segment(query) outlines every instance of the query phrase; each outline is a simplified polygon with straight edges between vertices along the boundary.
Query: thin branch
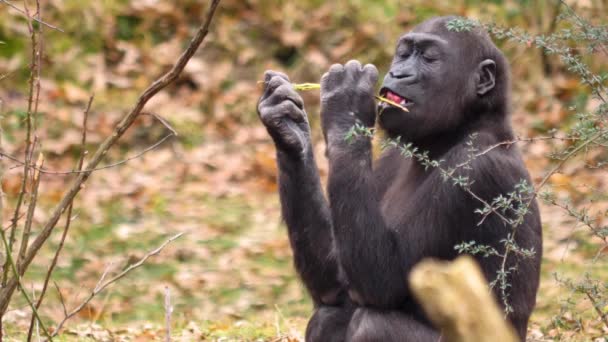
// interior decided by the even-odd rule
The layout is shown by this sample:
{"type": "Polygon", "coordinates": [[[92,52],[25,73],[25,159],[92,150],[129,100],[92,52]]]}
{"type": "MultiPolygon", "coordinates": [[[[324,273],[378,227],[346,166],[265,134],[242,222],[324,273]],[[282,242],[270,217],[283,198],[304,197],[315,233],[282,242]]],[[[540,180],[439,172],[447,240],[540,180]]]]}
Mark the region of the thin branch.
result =
{"type": "MultiPolygon", "coordinates": [[[[31,191],[27,212],[25,224],[23,229],[17,261],[17,265],[19,269],[25,257],[25,253],[27,249],[29,241],[32,226],[33,222],[33,218],[37,203],[38,195],[38,191],[40,183],[40,172],[35,171],[34,174],[33,187],[31,191]]],[[[38,168],[42,167],[44,160],[44,155],[40,153],[36,164],[38,168]]]]}
{"type": "MultiPolygon", "coordinates": [[[[23,177],[20,188],[12,220],[13,225],[10,231],[8,242],[7,254],[13,253],[13,246],[15,242],[15,237],[18,225],[18,220],[25,195],[27,191],[27,183],[30,169],[32,153],[34,148],[32,140],[32,122],[33,110],[39,106],[33,102],[39,100],[40,87],[35,85],[39,83],[35,80],[41,73],[37,70],[40,68],[38,56],[39,41],[38,32],[34,28],[32,21],[34,19],[30,14],[26,2],[24,2],[24,14],[26,15],[28,28],[30,35],[31,45],[31,58],[29,82],[29,89],[28,104],[26,116],[25,161],[23,165],[23,177]]],[[[8,278],[8,264],[5,262],[2,284],[6,285],[8,278]]]]}
{"type": "MultiPolygon", "coordinates": [[[[51,276],[57,264],[59,256],[63,248],[72,220],[73,201],[69,206],[65,224],[59,244],[46,274],[41,293],[35,307],[40,308],[48,287],[51,276]]],[[[77,163],[76,170],[79,171],[82,169],[84,163],[84,159],[87,153],[86,149],[87,127],[88,118],[94,97],[94,95],[92,95],[84,112],[81,144],[81,152],[80,157],[77,163]]],[[[33,330],[34,320],[32,316],[28,333],[27,342],[31,341],[33,330]]]]}
{"type": "MultiPolygon", "coordinates": [[[[43,168],[39,168],[33,165],[29,167],[43,174],[54,175],[63,175],[78,174],[102,170],[108,169],[122,165],[139,158],[163,144],[166,140],[174,136],[175,136],[174,132],[165,136],[154,144],[150,146],[133,156],[127,158],[118,162],[106,165],[92,169],[82,170],[62,171],[58,171],[50,170],[43,168]]],[[[0,152],[0,156],[3,156],[22,165],[25,163],[19,160],[19,159],[7,154],[0,152]]]]}
{"type": "Polygon", "coordinates": [[[538,137],[526,138],[522,138],[518,137],[512,140],[504,141],[494,144],[488,147],[482,151],[474,154],[472,158],[462,163],[456,165],[454,168],[460,168],[469,164],[471,160],[482,156],[501,146],[510,146],[517,143],[531,143],[541,141],[553,140],[566,141],[574,141],[578,138],[563,137],[553,136],[540,136],[538,137]]]}
{"type": "MultiPolygon", "coordinates": [[[[57,175],[65,175],[82,173],[92,171],[97,171],[111,168],[125,164],[128,162],[138,158],[162,145],[169,137],[178,136],[177,132],[165,119],[158,115],[153,113],[145,113],[143,112],[139,115],[149,115],[153,117],[161,123],[166,128],[172,133],[164,137],[154,144],[133,156],[115,163],[114,163],[88,170],[56,171],[30,165],[31,168],[44,174],[57,175]]],[[[3,156],[23,166],[24,162],[13,156],[6,153],[2,152],[0,147],[0,156],[3,156]]]]}
{"type": "MultiPolygon", "coordinates": [[[[60,28],[50,24],[37,18],[33,18],[33,19],[41,24],[46,26],[54,30],[56,30],[60,32],[65,33],[65,31],[60,28]]],[[[0,2],[1,2],[15,10],[20,13],[24,15],[26,15],[25,11],[17,7],[8,1],[6,0],[0,0],[0,2]]]]}
{"type": "MultiPolygon", "coordinates": [[[[4,164],[0,163],[0,227],[2,223],[4,221],[4,217],[3,213],[4,205],[3,198],[4,200],[4,195],[1,184],[2,184],[2,179],[4,176],[4,164]]],[[[3,337],[4,328],[2,323],[2,319],[0,316],[0,341],[2,341],[4,336],[3,337]]],[[[0,151],[2,148],[2,139],[3,131],[2,126],[0,120],[0,151]]],[[[0,100],[0,119],[3,118],[3,114],[2,110],[3,110],[2,102],[0,100]]],[[[4,229],[1,226],[0,228],[2,237],[6,234],[4,229]]],[[[0,282],[2,282],[4,278],[4,272],[2,272],[2,279],[0,282]]],[[[5,249],[4,253],[8,254],[9,250],[5,249]]],[[[5,267],[8,265],[4,262],[3,267],[5,267]]],[[[0,162],[3,157],[0,155],[0,162]]]]}
{"type": "Polygon", "coordinates": [[[606,328],[608,328],[608,314],[602,311],[603,309],[603,305],[597,302],[597,301],[589,292],[585,291],[585,294],[590,301],[591,301],[592,305],[596,311],[603,322],[606,328]]]}
{"type": "Polygon", "coordinates": [[[10,76],[12,76],[14,72],[8,72],[8,73],[0,75],[0,81],[1,81],[9,77],[10,76]]]}
{"type": "MultiPolygon", "coordinates": [[[[19,272],[12,256],[13,255],[8,252],[6,256],[9,266],[13,273],[13,278],[10,280],[15,279],[16,285],[19,289],[27,303],[30,307],[34,316],[39,323],[41,328],[46,336],[51,340],[53,336],[49,334],[37,310],[26,291],[25,287],[22,286],[21,279],[19,272]]],[[[3,230],[0,230],[0,237],[5,248],[5,250],[8,250],[8,242],[5,234],[3,230]]]]}
{"type": "Polygon", "coordinates": [[[58,284],[55,282],[53,282],[55,288],[58,294],[60,302],[61,303],[64,315],[67,316],[68,314],[67,308],[66,306],[64,297],[60,289],[58,284]]]}
{"type": "Polygon", "coordinates": [[[67,314],[54,330],[52,337],[57,336],[65,323],[74,316],[80,312],[83,308],[87,306],[94,297],[112,284],[121,279],[134,270],[142,266],[150,257],[158,255],[168,244],[181,237],[184,233],[179,233],[174,236],[164,242],[164,243],[154,250],[149,252],[136,263],[132,264],[118,274],[106,280],[107,275],[109,271],[109,268],[106,269],[98,282],[87,298],[73,310],[67,314]]]}
{"type": "MultiPolygon", "coordinates": [[[[99,147],[85,168],[87,171],[79,174],[54,210],[49,219],[31,245],[27,252],[22,268],[26,270],[40,249],[47,240],[63,214],[97,166],[103,159],[108,151],[120,138],[138,117],[148,101],[158,93],[176,80],[205,38],[207,36],[212,19],[221,0],[212,0],[204,22],[197,31],[195,36],[171,70],[157,80],[142,93],[133,109],[117,124],[112,135],[107,138],[99,147]]],[[[18,279],[13,277],[0,292],[0,314],[6,311],[10,298],[18,283],[18,279]]]]}
{"type": "Polygon", "coordinates": [[[528,208],[532,201],[536,196],[536,195],[540,190],[546,183],[552,175],[556,173],[565,163],[567,161],[573,156],[581,150],[602,136],[606,132],[602,130],[597,132],[590,137],[578,146],[564,156],[556,166],[549,171],[541,181],[536,188],[535,194],[528,204],[528,208]]]}
{"type": "MultiPolygon", "coordinates": [[[[560,4],[564,5],[577,22],[579,28],[587,33],[588,29],[587,26],[590,25],[589,23],[580,16],[578,14],[566,1],[562,0],[560,0],[560,4]]],[[[608,55],[608,49],[607,49],[602,41],[598,41],[598,45],[604,54],[608,55]]],[[[607,326],[608,328],[608,323],[607,326]]]]}
{"type": "Polygon", "coordinates": [[[165,286],[165,301],[164,305],[165,311],[165,329],[166,331],[165,342],[171,342],[171,317],[173,310],[171,303],[170,288],[167,286],[165,286]]]}

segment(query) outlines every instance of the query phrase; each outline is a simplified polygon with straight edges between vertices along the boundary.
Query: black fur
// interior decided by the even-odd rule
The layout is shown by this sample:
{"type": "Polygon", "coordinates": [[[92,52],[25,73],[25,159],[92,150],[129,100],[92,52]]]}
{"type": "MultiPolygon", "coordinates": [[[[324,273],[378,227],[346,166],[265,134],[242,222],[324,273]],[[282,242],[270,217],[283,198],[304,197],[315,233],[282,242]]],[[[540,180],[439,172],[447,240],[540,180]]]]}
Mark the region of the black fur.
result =
{"type": "MultiPolygon", "coordinates": [[[[511,230],[496,215],[491,215],[478,227],[481,217],[473,212],[482,204],[459,187],[442,180],[438,169],[426,169],[415,160],[402,157],[396,150],[387,150],[377,161],[372,161],[371,142],[362,136],[346,143],[344,136],[356,122],[372,128],[376,117],[373,97],[377,74],[375,67],[352,61],[344,65],[334,65],[322,78],[321,115],[329,162],[328,201],[323,194],[310,141],[309,128],[302,101],[285,75],[271,71],[266,73],[266,90],[259,103],[258,111],[277,147],[280,193],[283,217],[286,223],[297,269],[315,304],[315,311],[306,331],[308,341],[437,341],[441,334],[429,324],[408,288],[407,277],[413,266],[424,258],[431,257],[448,260],[456,258],[455,244],[473,240],[503,250],[501,242],[511,230]]],[[[450,17],[427,20],[400,39],[392,66],[383,83],[381,92],[390,91],[410,100],[408,114],[395,107],[383,109],[378,122],[390,137],[401,136],[403,140],[410,141],[448,168],[468,159],[466,143],[472,133],[477,133],[475,144],[479,150],[513,138],[509,117],[509,71],[505,58],[484,33],[478,31],[457,33],[448,31],[445,26],[450,17]]],[[[515,311],[508,317],[524,340],[527,323],[534,306],[539,279],[540,257],[542,251],[540,218],[534,202],[531,211],[517,229],[516,240],[521,247],[536,249],[535,257],[519,260],[514,254],[509,260],[509,267],[518,261],[517,270],[510,277],[509,301],[515,311]]],[[[487,201],[512,191],[518,182],[529,177],[519,152],[515,146],[503,146],[475,159],[470,170],[459,171],[474,181],[470,190],[487,201]]],[[[488,281],[495,278],[501,259],[497,257],[476,257],[488,281]]]]}

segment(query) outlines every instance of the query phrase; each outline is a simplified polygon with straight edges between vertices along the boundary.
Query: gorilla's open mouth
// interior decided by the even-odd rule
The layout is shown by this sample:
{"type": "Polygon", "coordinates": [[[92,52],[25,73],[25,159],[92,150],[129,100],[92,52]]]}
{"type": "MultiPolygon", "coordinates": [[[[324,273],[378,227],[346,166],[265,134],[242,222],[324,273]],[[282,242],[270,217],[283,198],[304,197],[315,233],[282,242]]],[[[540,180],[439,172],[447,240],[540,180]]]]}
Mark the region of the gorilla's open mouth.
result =
{"type": "MultiPolygon", "coordinates": [[[[405,97],[402,96],[396,93],[390,89],[386,87],[382,88],[379,95],[387,99],[404,107],[405,107],[414,103],[413,102],[405,97]]],[[[391,105],[387,103],[382,101],[381,106],[389,106],[391,105]]]]}

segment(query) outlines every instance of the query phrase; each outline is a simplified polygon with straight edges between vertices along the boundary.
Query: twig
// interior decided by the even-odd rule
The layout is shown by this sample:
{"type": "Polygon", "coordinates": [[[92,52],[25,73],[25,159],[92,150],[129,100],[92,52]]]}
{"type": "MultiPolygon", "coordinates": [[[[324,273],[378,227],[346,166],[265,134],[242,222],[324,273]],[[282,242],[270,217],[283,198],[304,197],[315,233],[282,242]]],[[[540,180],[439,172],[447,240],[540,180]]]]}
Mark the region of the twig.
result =
{"type": "MultiPolygon", "coordinates": [[[[26,1],[24,4],[24,14],[26,15],[28,28],[32,45],[31,50],[31,58],[29,84],[29,89],[28,104],[26,116],[26,132],[25,161],[23,165],[23,176],[12,220],[13,225],[11,229],[8,241],[7,254],[13,252],[13,247],[18,224],[18,220],[25,195],[27,191],[27,184],[30,168],[32,154],[34,147],[32,140],[32,122],[33,110],[39,106],[33,103],[39,100],[40,87],[36,79],[40,75],[39,68],[40,68],[38,54],[39,42],[38,32],[34,28],[32,22],[33,19],[29,12],[26,1]]],[[[8,279],[8,264],[5,263],[2,284],[5,285],[8,279]]],[[[5,310],[0,310],[0,315],[5,310]]]]}
{"type": "MultiPolygon", "coordinates": [[[[16,285],[20,290],[24,298],[32,310],[33,314],[36,318],[39,323],[41,328],[46,336],[52,341],[52,338],[42,321],[36,308],[29,297],[26,290],[21,283],[21,277],[18,270],[11,253],[7,253],[6,257],[9,265],[13,273],[13,277],[11,280],[15,279],[16,285]]],[[[3,230],[0,230],[0,237],[5,248],[5,250],[8,250],[8,242],[5,234],[3,230]]]]}
{"type": "MultiPolygon", "coordinates": [[[[548,172],[536,188],[535,194],[537,194],[540,190],[546,183],[552,175],[558,171],[565,163],[567,161],[573,156],[581,150],[587,146],[592,143],[606,133],[606,132],[602,130],[597,132],[567,154],[557,164],[557,165],[548,172]]],[[[528,204],[528,208],[532,201],[536,196],[534,196],[528,204]]]]}
{"type": "Polygon", "coordinates": [[[149,252],[137,262],[129,266],[117,275],[106,280],[106,278],[109,272],[109,266],[104,272],[96,285],[87,298],[73,310],[67,314],[54,330],[52,337],[57,336],[65,323],[79,312],[86,306],[87,306],[94,297],[110,285],[121,279],[129,273],[143,265],[150,257],[158,255],[167,245],[182,236],[185,233],[179,233],[167,240],[160,246],[152,251],[149,252]]]}
{"type": "MultiPolygon", "coordinates": [[[[212,0],[204,22],[197,31],[195,36],[170,71],[165,74],[148,87],[140,97],[132,110],[117,124],[112,135],[107,138],[99,147],[85,168],[87,171],[79,174],[54,210],[49,219],[29,248],[22,268],[27,269],[40,249],[47,240],[61,217],[82,187],[83,183],[87,181],[93,171],[103,159],[108,151],[119,139],[137,118],[148,101],[159,92],[175,81],[186,65],[195,53],[208,34],[210,25],[215,12],[221,0],[212,0]]],[[[9,300],[17,285],[18,279],[13,277],[0,292],[0,316],[8,306],[9,300]]]]}
{"type": "Polygon", "coordinates": [[[8,72],[8,73],[0,75],[0,81],[1,81],[7,78],[13,74],[15,72],[8,72]]]}
{"type": "MultiPolygon", "coordinates": [[[[38,39],[36,40],[37,46],[35,55],[37,68],[36,67],[35,89],[36,89],[35,96],[33,113],[32,117],[33,121],[33,130],[34,136],[37,140],[37,115],[38,111],[41,88],[40,82],[41,76],[42,59],[43,45],[43,29],[42,25],[39,25],[37,35],[36,35],[38,39]]],[[[42,10],[40,4],[40,0],[36,0],[36,15],[38,20],[41,20],[42,10]]],[[[28,8],[26,7],[27,2],[25,0],[24,4],[24,8],[28,8]]],[[[33,19],[37,19],[34,16],[33,19]]]]}
{"type": "MultiPolygon", "coordinates": [[[[3,200],[4,194],[1,186],[3,177],[5,172],[3,163],[0,163],[0,230],[1,230],[0,234],[5,237],[5,231],[1,225],[4,220],[3,210],[4,208],[4,204],[3,200]]],[[[0,316],[0,341],[3,341],[3,336],[4,328],[2,323],[2,319],[0,316]]],[[[2,126],[0,121],[0,151],[2,148],[2,137],[3,131],[2,126]]],[[[3,106],[0,100],[0,119],[3,117],[2,114],[3,106]]],[[[2,272],[2,279],[0,282],[4,282],[4,272],[2,272]]],[[[1,266],[5,267],[8,266],[6,262],[1,266]]],[[[4,253],[8,254],[9,250],[5,249],[4,253]]],[[[0,156],[0,161],[2,160],[2,156],[0,156]]]]}
{"type": "MultiPolygon", "coordinates": [[[[174,136],[178,136],[177,132],[165,119],[158,115],[153,113],[145,113],[143,112],[139,115],[150,115],[160,122],[164,127],[168,129],[171,133],[161,139],[154,144],[133,156],[115,163],[114,163],[88,170],[81,170],[62,171],[50,170],[43,168],[29,165],[30,167],[44,174],[57,175],[65,175],[82,173],[92,171],[97,171],[111,168],[125,164],[128,162],[138,158],[160,146],[168,139],[174,136]]],[[[0,156],[3,156],[22,165],[25,163],[14,156],[5,153],[0,150],[0,156]]]]}
{"type": "MultiPolygon", "coordinates": [[[[606,132],[602,131],[598,131],[589,138],[582,143],[571,151],[552,168],[545,176],[538,185],[530,198],[525,205],[525,209],[524,212],[529,212],[530,207],[538,195],[541,188],[545,186],[550,177],[554,174],[573,156],[600,137],[606,132]]],[[[504,273],[506,269],[506,263],[512,249],[507,246],[502,257],[500,270],[504,273]]],[[[516,226],[513,228],[511,238],[514,239],[517,232],[516,226]]]]}
{"type": "MultiPolygon", "coordinates": [[[[36,304],[36,309],[40,308],[41,305],[47,290],[49,281],[58,261],[59,256],[63,248],[72,219],[73,202],[69,205],[64,228],[58,247],[57,247],[53,258],[46,274],[42,289],[38,300],[36,304]]],[[[86,149],[87,127],[88,117],[94,98],[94,94],[90,98],[86,108],[84,112],[81,144],[81,153],[75,169],[79,171],[82,169],[84,163],[84,159],[87,153],[86,149]]],[[[27,342],[31,341],[34,321],[32,317],[28,333],[27,342]]]]}
{"type": "Polygon", "coordinates": [[[55,288],[58,294],[63,311],[65,317],[66,316],[68,315],[67,307],[66,306],[64,297],[60,289],[58,284],[55,282],[53,282],[55,288]]]}
{"type": "MultiPolygon", "coordinates": [[[[66,33],[62,29],[50,24],[46,22],[36,18],[31,18],[34,20],[45,26],[63,33],[66,33]]],[[[20,13],[26,16],[26,12],[25,12],[8,1],[6,0],[0,0],[3,3],[20,13]]]]}
{"type": "MultiPolygon", "coordinates": [[[[294,89],[300,91],[304,91],[321,89],[321,85],[317,83],[303,83],[299,84],[293,84],[294,89]]],[[[384,97],[378,95],[374,95],[374,98],[379,101],[387,103],[402,110],[402,111],[409,112],[409,110],[405,107],[395,102],[384,97]]],[[[265,83],[264,81],[260,81],[257,83],[265,83]]]]}
{"type": "Polygon", "coordinates": [[[591,301],[592,305],[596,311],[603,322],[606,328],[608,328],[608,314],[602,311],[602,307],[603,305],[597,302],[597,301],[589,292],[585,291],[585,294],[590,301],[591,301]]]}
{"type": "MultiPolygon", "coordinates": [[[[33,218],[36,207],[38,196],[38,191],[40,183],[40,172],[34,171],[34,179],[29,201],[28,206],[25,224],[23,229],[17,261],[17,265],[20,272],[20,266],[23,261],[28,245],[32,226],[33,222],[33,218]]],[[[36,163],[37,168],[41,168],[44,162],[44,156],[41,152],[36,163]]]]}
{"type": "Polygon", "coordinates": [[[171,303],[170,290],[168,286],[165,286],[165,301],[164,305],[165,311],[165,322],[166,328],[165,326],[166,331],[165,342],[171,342],[171,317],[173,310],[173,306],[172,308],[171,303]]]}
{"type": "MultiPolygon", "coordinates": [[[[168,139],[176,135],[171,133],[164,137],[154,144],[145,149],[133,156],[115,163],[110,164],[99,167],[92,169],[83,170],[61,171],[55,171],[42,168],[37,168],[31,165],[30,168],[34,169],[39,172],[43,174],[56,175],[63,175],[78,174],[103,170],[119,166],[127,163],[135,159],[139,158],[145,154],[155,149],[164,143],[168,139]]],[[[3,156],[11,160],[23,165],[23,162],[16,158],[10,155],[0,152],[0,156],[3,156]]]]}
{"type": "MultiPolygon", "coordinates": [[[[587,25],[590,25],[587,21],[582,18],[577,13],[574,8],[567,3],[566,1],[562,0],[560,0],[560,4],[564,5],[571,15],[575,18],[580,29],[587,33],[588,30],[587,25]]],[[[608,55],[608,49],[607,49],[602,41],[598,41],[598,45],[604,54],[608,55]]],[[[608,323],[607,326],[608,328],[608,323]]]]}

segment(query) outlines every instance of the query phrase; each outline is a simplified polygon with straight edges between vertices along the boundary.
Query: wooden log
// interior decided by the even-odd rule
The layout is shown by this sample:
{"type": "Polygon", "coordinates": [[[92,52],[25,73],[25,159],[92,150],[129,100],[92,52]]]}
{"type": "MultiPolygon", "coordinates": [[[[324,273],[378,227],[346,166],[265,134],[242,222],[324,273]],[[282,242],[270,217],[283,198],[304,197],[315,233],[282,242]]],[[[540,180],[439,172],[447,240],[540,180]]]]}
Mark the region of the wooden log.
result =
{"type": "Polygon", "coordinates": [[[457,342],[466,342],[473,341],[482,342],[486,341],[491,342],[501,341],[508,342],[518,342],[519,339],[511,325],[504,319],[504,315],[492,295],[486,281],[474,259],[469,256],[462,256],[451,262],[445,262],[433,260],[424,260],[414,267],[409,278],[411,288],[417,300],[422,306],[430,319],[442,332],[442,341],[457,342]]]}

